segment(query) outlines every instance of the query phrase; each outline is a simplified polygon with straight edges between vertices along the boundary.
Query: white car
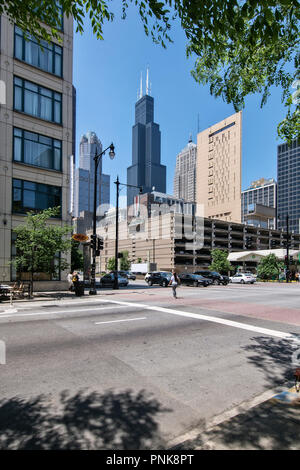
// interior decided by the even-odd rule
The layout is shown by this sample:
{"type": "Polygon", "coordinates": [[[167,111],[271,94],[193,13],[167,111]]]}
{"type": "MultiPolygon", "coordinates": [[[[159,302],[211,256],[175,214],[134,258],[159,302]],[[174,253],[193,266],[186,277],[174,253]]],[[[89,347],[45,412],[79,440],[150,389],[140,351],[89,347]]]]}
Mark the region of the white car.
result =
{"type": "Polygon", "coordinates": [[[230,277],[230,282],[235,283],[245,284],[248,283],[254,284],[254,283],[256,280],[252,273],[236,273],[235,275],[230,277]]]}

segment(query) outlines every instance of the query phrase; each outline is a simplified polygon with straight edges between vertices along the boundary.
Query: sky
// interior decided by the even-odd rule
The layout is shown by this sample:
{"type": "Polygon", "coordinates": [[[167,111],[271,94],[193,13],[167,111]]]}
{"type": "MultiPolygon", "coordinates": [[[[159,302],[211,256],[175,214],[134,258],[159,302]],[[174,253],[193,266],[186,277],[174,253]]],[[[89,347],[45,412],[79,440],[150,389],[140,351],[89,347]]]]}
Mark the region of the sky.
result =
{"type": "MultiPolygon", "coordinates": [[[[79,144],[81,136],[88,131],[95,131],[102,143],[104,149],[114,142],[116,157],[111,161],[107,152],[103,157],[103,172],[111,175],[111,204],[115,199],[115,187],[113,183],[118,175],[121,182],[127,183],[127,167],[131,165],[132,145],[132,129],[135,117],[135,106],[142,71],[144,92],[146,71],[148,65],[152,96],[154,100],[154,121],[160,126],[161,136],[161,163],[167,166],[167,194],[173,194],[173,181],[176,157],[188,142],[190,134],[195,143],[198,127],[200,132],[234,113],[233,105],[226,104],[221,98],[215,98],[210,95],[208,86],[198,85],[191,75],[194,59],[186,57],[186,37],[179,24],[174,25],[171,30],[172,44],[168,43],[166,49],[153,43],[152,38],[146,36],[136,8],[130,4],[126,20],[122,20],[120,14],[110,23],[106,23],[104,30],[104,40],[99,40],[93,35],[90,25],[86,21],[84,34],[74,33],[73,83],[77,90],[76,155],[77,162],[79,155],[79,144]]],[[[247,97],[242,119],[242,190],[248,188],[251,182],[261,177],[276,179],[277,169],[277,146],[282,142],[277,136],[277,125],[285,117],[285,109],[281,102],[281,90],[274,87],[266,105],[260,109],[260,94],[247,97]]]]}

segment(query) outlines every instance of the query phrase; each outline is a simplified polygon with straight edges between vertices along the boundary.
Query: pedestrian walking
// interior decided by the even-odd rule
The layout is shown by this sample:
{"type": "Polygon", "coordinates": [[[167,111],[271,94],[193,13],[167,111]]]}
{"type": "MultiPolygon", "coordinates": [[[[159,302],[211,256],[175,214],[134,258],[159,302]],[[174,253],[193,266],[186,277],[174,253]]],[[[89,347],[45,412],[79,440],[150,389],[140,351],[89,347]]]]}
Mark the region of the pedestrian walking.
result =
{"type": "Polygon", "coordinates": [[[75,294],[76,295],[78,296],[79,278],[79,276],[77,272],[75,271],[74,270],[72,277],[72,283],[74,288],[75,294]]]}
{"type": "Polygon", "coordinates": [[[172,287],[173,295],[173,297],[177,299],[177,295],[176,290],[177,287],[180,282],[179,277],[177,275],[175,270],[172,271],[172,276],[169,285],[173,286],[172,287]]]}
{"type": "Polygon", "coordinates": [[[299,282],[300,280],[300,276],[299,272],[296,272],[295,275],[296,282],[299,282]]]}
{"type": "Polygon", "coordinates": [[[73,283],[72,285],[72,280],[73,276],[72,272],[69,272],[67,276],[68,286],[68,290],[71,291],[72,291],[73,283]]]}

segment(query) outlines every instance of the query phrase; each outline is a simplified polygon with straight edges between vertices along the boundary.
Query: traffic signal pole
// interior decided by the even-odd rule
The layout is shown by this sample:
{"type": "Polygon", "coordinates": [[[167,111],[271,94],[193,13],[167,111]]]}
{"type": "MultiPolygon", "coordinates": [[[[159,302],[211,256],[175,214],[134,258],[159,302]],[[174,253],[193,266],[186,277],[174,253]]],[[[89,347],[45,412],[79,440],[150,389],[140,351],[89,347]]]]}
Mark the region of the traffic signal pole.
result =
{"type": "Polygon", "coordinates": [[[92,246],[92,257],[91,278],[89,295],[96,295],[97,293],[95,284],[96,256],[96,242],[97,238],[96,231],[96,219],[97,197],[97,172],[99,159],[96,152],[94,159],[95,165],[94,184],[94,188],[93,221],[93,229],[91,248],[92,246]]]}

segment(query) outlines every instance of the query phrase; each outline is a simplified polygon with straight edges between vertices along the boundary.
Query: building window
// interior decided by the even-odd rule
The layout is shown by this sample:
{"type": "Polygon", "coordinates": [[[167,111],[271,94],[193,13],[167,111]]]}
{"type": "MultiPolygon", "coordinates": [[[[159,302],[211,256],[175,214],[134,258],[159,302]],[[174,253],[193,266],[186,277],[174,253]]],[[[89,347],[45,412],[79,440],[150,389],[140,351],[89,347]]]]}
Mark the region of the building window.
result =
{"type": "Polygon", "coordinates": [[[19,213],[24,214],[30,210],[39,211],[52,207],[61,206],[61,188],[59,187],[17,179],[13,179],[12,209],[12,213],[19,213]]]}
{"type": "Polygon", "coordinates": [[[18,77],[14,77],[14,109],[39,118],[59,124],[62,124],[62,97],[61,93],[56,92],[47,88],[40,86],[18,77]]]}
{"type": "Polygon", "coordinates": [[[62,60],[63,48],[53,43],[48,43],[45,41],[41,41],[41,47],[35,38],[27,33],[25,39],[23,31],[15,25],[15,57],[31,65],[58,76],[62,77],[62,60]]]}
{"type": "Polygon", "coordinates": [[[62,171],[62,142],[59,140],[23,130],[18,128],[14,128],[13,157],[14,161],[52,170],[62,171]]]}

